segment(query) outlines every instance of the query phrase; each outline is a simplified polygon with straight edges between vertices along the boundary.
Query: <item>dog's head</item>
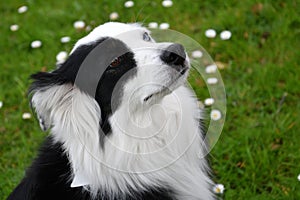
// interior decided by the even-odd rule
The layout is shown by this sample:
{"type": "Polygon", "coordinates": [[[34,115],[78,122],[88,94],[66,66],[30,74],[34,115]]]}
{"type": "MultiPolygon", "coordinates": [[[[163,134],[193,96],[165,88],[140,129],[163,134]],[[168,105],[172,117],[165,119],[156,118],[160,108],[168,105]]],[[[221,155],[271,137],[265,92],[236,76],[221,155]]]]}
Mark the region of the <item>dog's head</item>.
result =
{"type": "MultiPolygon", "coordinates": [[[[200,113],[197,107],[197,102],[188,89],[180,86],[186,81],[190,65],[189,60],[184,49],[180,44],[168,43],[157,43],[151,36],[150,31],[137,24],[107,23],[96,28],[88,35],[77,42],[68,59],[52,72],[42,72],[32,75],[33,81],[30,91],[32,106],[36,110],[42,129],[46,130],[51,127],[51,132],[54,140],[63,144],[64,149],[68,155],[74,175],[72,185],[77,186],[88,185],[95,195],[99,189],[106,191],[125,191],[129,188],[145,189],[145,185],[159,185],[163,183],[160,188],[169,184],[181,192],[184,197],[193,194],[195,198],[204,194],[211,194],[204,186],[195,192],[195,184],[206,185],[209,181],[204,173],[198,173],[198,157],[201,152],[203,143],[198,130],[200,113]],[[158,171],[157,173],[140,173],[158,171]],[[189,180],[194,180],[191,185],[189,180]]],[[[207,164],[203,161],[200,168],[205,168],[207,164]]]]}
{"type": "Polygon", "coordinates": [[[51,72],[42,72],[32,75],[34,81],[31,88],[32,100],[32,104],[35,108],[39,117],[41,126],[45,130],[54,125],[55,121],[51,115],[55,106],[66,103],[69,98],[74,98],[74,95],[66,95],[75,88],[86,94],[98,103],[100,115],[100,124],[105,134],[109,133],[111,129],[109,122],[109,116],[122,104],[128,104],[130,107],[130,112],[139,112],[140,109],[145,109],[156,102],[160,101],[167,95],[173,91],[185,82],[188,73],[189,65],[189,61],[185,51],[182,45],[174,43],[157,43],[151,36],[150,31],[137,24],[128,24],[110,22],[96,28],[89,34],[76,43],[68,59],[55,70],[51,72]],[[60,90],[61,86],[67,86],[68,89],[60,90]]]}

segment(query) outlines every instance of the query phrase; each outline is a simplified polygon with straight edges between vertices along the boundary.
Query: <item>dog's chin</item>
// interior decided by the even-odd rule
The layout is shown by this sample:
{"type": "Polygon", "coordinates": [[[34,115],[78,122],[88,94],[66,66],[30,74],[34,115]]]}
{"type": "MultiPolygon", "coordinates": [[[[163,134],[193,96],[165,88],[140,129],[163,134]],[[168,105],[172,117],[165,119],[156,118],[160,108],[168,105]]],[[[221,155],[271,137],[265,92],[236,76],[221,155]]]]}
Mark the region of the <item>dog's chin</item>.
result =
{"type": "Polygon", "coordinates": [[[143,99],[144,103],[152,103],[162,99],[165,96],[171,93],[179,87],[183,85],[186,80],[188,74],[189,68],[190,67],[184,67],[181,71],[177,73],[175,78],[169,83],[158,88],[158,89],[151,92],[143,99]]]}

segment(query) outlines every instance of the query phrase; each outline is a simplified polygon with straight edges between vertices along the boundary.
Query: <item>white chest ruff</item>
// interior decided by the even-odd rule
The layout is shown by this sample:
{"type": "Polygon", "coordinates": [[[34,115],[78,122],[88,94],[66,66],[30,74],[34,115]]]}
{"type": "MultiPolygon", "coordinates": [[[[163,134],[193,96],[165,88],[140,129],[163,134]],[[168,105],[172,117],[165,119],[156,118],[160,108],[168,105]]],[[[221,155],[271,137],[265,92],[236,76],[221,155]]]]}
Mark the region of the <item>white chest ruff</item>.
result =
{"type": "Polygon", "coordinates": [[[149,115],[145,117],[137,116],[132,120],[124,114],[126,107],[122,105],[111,117],[112,134],[105,138],[104,148],[100,147],[99,132],[100,111],[95,100],[74,87],[65,85],[46,90],[48,96],[53,96],[52,101],[45,104],[42,98],[38,98],[40,94],[36,94],[34,101],[36,106],[41,106],[40,111],[52,110],[50,118],[54,125],[51,132],[55,139],[63,144],[70,161],[75,176],[72,186],[86,185],[85,187],[95,194],[100,190],[104,190],[113,195],[120,192],[126,192],[129,188],[138,190],[149,186],[170,187],[179,193],[179,197],[184,196],[190,199],[210,199],[210,186],[211,182],[207,174],[206,160],[202,158],[204,145],[199,128],[200,111],[197,107],[197,103],[186,87],[180,87],[170,95],[166,96],[160,104],[153,107],[149,115]],[[61,94],[55,96],[64,96],[64,98],[55,98],[53,92],[61,94]],[[179,98],[180,105],[176,103],[179,98]],[[147,122],[152,117],[151,123],[147,122]],[[139,117],[141,121],[136,121],[139,117]]]}

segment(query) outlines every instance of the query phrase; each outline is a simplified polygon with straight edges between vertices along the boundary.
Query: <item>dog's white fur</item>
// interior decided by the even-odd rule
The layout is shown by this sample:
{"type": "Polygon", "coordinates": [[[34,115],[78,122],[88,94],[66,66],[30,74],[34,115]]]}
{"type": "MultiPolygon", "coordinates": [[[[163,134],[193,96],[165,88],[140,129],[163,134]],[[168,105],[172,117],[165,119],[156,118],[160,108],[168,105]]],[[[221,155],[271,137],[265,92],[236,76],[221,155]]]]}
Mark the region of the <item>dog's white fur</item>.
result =
{"type": "MultiPolygon", "coordinates": [[[[133,48],[126,38],[117,36],[127,31],[138,34],[148,30],[136,25],[130,25],[118,23],[108,23],[97,28],[87,36],[77,42],[72,52],[81,45],[90,43],[102,37],[107,36],[118,38],[133,49],[137,65],[137,75],[129,80],[124,86],[124,92],[121,103],[109,119],[112,129],[112,134],[105,138],[104,148],[100,148],[99,123],[101,116],[101,111],[95,99],[81,91],[76,86],[68,85],[52,86],[44,90],[35,92],[32,101],[38,115],[43,116],[52,127],[51,132],[56,141],[62,142],[71,163],[73,174],[80,174],[88,184],[84,187],[95,195],[100,190],[105,190],[112,198],[117,192],[128,192],[128,184],[132,189],[141,190],[148,186],[169,187],[174,188],[178,199],[214,199],[211,190],[212,182],[208,176],[208,167],[204,157],[205,145],[199,127],[199,121],[201,114],[196,99],[186,86],[181,86],[187,77],[182,77],[173,85],[168,85],[175,77],[174,73],[158,59],[160,51],[152,48],[145,49],[133,48]],[[166,94],[154,96],[152,101],[146,103],[142,100],[148,95],[160,90],[161,85],[168,86],[173,90],[171,94],[166,94]]],[[[164,45],[156,43],[152,41],[153,45],[164,45]]]]}

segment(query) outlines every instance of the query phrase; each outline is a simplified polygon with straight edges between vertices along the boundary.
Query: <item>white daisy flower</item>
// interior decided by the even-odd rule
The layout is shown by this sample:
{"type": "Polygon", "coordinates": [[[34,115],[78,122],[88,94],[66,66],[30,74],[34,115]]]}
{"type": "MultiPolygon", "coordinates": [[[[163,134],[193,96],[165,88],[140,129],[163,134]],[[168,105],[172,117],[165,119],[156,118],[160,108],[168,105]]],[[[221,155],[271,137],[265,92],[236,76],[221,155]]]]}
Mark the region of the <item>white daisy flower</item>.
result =
{"type": "Polygon", "coordinates": [[[62,51],[58,53],[56,57],[57,63],[60,64],[58,63],[63,63],[67,58],[68,57],[68,53],[66,51],[62,51]]]}
{"type": "Polygon", "coordinates": [[[93,28],[89,25],[87,26],[86,26],[85,30],[88,32],[93,28]]]}
{"type": "Polygon", "coordinates": [[[231,33],[230,31],[226,30],[222,31],[220,34],[220,38],[223,40],[229,40],[230,39],[232,34],[231,33]]]}
{"type": "Polygon", "coordinates": [[[24,13],[28,10],[28,7],[26,6],[22,6],[18,8],[18,13],[21,13],[19,14],[24,13]]]}
{"type": "Polygon", "coordinates": [[[217,121],[217,120],[221,119],[221,112],[218,110],[212,110],[210,116],[212,120],[217,121]]]}
{"type": "Polygon", "coordinates": [[[10,30],[13,31],[13,32],[18,30],[19,29],[19,25],[15,24],[14,24],[10,26],[10,30]]]}
{"type": "Polygon", "coordinates": [[[117,12],[112,12],[109,17],[111,21],[112,20],[115,20],[119,18],[119,16],[117,12]]]}
{"type": "Polygon", "coordinates": [[[29,113],[23,113],[22,117],[24,120],[29,119],[31,118],[31,114],[29,113]]]}
{"type": "Polygon", "coordinates": [[[76,23],[75,21],[73,25],[74,27],[74,28],[78,30],[79,29],[83,29],[85,26],[85,22],[83,21],[76,21],[76,23]]]}
{"type": "Polygon", "coordinates": [[[70,42],[71,38],[69,36],[65,36],[60,39],[61,43],[66,43],[70,42]]]}
{"type": "MultiPolygon", "coordinates": [[[[298,180],[299,182],[300,180],[300,173],[297,178],[298,180]]],[[[1,105],[0,107],[1,109],[1,105]]]]}
{"type": "Polygon", "coordinates": [[[208,84],[212,85],[217,83],[218,81],[218,79],[214,77],[210,78],[208,78],[207,81],[208,84]]]}
{"type": "Polygon", "coordinates": [[[132,1],[126,1],[124,4],[125,7],[128,8],[133,7],[134,6],[134,2],[132,1]]]}
{"type": "Polygon", "coordinates": [[[42,42],[40,40],[36,40],[32,42],[31,45],[32,48],[38,48],[42,46],[42,42]]]}
{"type": "Polygon", "coordinates": [[[204,104],[208,106],[210,106],[214,103],[214,99],[212,98],[207,98],[206,100],[205,98],[204,104]]]}
{"type": "Polygon", "coordinates": [[[165,0],[163,1],[162,2],[162,6],[165,7],[171,7],[173,4],[172,0],[165,0]]]}
{"type": "Polygon", "coordinates": [[[152,29],[158,28],[158,23],[156,22],[150,22],[148,25],[149,28],[154,28],[152,29]]]}
{"type": "Polygon", "coordinates": [[[216,31],[213,29],[209,29],[205,31],[205,36],[208,38],[215,38],[216,36],[216,31]]]}
{"type": "Polygon", "coordinates": [[[164,30],[169,28],[171,26],[167,23],[162,23],[159,25],[159,29],[160,29],[164,30]]]}
{"type": "Polygon", "coordinates": [[[223,194],[225,189],[224,185],[222,184],[217,184],[213,187],[213,191],[217,194],[223,194]]]}
{"type": "Polygon", "coordinates": [[[200,50],[196,50],[192,52],[192,57],[195,58],[200,58],[204,55],[203,54],[200,50]]]}
{"type": "Polygon", "coordinates": [[[206,73],[210,74],[211,73],[215,73],[217,70],[217,66],[214,64],[210,65],[208,65],[205,69],[206,73]]]}
{"type": "Polygon", "coordinates": [[[3,102],[1,100],[0,102],[0,108],[4,107],[3,106],[3,102]]]}

